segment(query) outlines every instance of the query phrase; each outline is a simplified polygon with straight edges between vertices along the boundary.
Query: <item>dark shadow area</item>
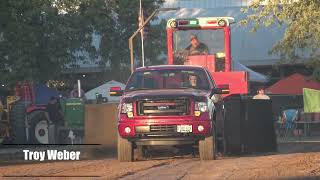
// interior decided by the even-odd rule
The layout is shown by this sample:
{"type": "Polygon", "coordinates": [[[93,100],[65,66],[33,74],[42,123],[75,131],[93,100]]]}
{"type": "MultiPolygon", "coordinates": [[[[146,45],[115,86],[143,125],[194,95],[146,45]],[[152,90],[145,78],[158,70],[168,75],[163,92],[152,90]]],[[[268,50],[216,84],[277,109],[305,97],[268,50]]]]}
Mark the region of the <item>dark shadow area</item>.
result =
{"type": "Polygon", "coordinates": [[[272,114],[272,100],[255,100],[250,97],[244,96],[237,96],[236,95],[225,98],[224,105],[225,109],[224,111],[223,128],[222,135],[223,133],[224,154],[233,155],[238,155],[257,153],[265,153],[270,152],[277,151],[277,145],[273,119],[272,114]]]}
{"type": "Polygon", "coordinates": [[[177,159],[186,159],[190,158],[199,157],[197,148],[196,148],[189,146],[154,146],[156,147],[151,147],[148,149],[144,155],[143,159],[139,159],[138,161],[155,160],[177,159]]]}
{"type": "Polygon", "coordinates": [[[284,154],[301,153],[318,152],[320,152],[320,142],[310,142],[306,141],[306,142],[301,141],[301,142],[298,141],[296,142],[280,143],[278,146],[278,153],[276,154],[284,154]]]}
{"type": "Polygon", "coordinates": [[[85,149],[85,159],[95,160],[108,159],[113,158],[117,158],[117,150],[114,148],[103,146],[101,146],[96,148],[92,148],[90,147],[85,149]]]}

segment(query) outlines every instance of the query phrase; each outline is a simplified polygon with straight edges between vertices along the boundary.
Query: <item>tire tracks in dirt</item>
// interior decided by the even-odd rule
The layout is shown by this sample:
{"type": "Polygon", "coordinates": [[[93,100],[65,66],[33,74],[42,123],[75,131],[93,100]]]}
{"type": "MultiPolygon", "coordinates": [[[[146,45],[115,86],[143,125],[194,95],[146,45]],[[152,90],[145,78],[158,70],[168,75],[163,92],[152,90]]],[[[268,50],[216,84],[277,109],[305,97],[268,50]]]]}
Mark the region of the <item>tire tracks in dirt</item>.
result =
{"type": "Polygon", "coordinates": [[[149,170],[150,169],[159,167],[164,166],[169,164],[169,162],[162,162],[164,163],[157,164],[150,167],[139,170],[134,172],[130,171],[125,174],[122,175],[115,178],[115,180],[121,179],[126,177],[134,175],[140,172],[149,170]]]}
{"type": "Polygon", "coordinates": [[[196,166],[200,163],[199,159],[195,158],[191,158],[193,159],[174,159],[168,162],[163,164],[160,166],[153,167],[131,174],[127,176],[123,176],[119,178],[116,179],[121,180],[127,180],[142,179],[140,180],[147,179],[169,179],[167,178],[173,179],[171,178],[178,179],[182,179],[187,176],[189,170],[196,166]]]}
{"type": "Polygon", "coordinates": [[[2,175],[5,176],[36,176],[50,176],[55,177],[56,175],[63,174],[63,172],[70,171],[78,169],[82,169],[87,167],[96,165],[98,163],[96,162],[89,162],[91,163],[86,162],[82,162],[81,164],[81,160],[79,165],[79,162],[76,163],[68,162],[65,163],[69,163],[72,167],[64,165],[64,166],[58,165],[60,166],[55,166],[55,168],[51,168],[49,167],[54,167],[53,165],[61,164],[63,162],[46,163],[41,166],[41,164],[36,164],[37,168],[34,167],[33,164],[30,164],[25,167],[25,171],[22,172],[19,168],[15,171],[8,173],[2,175]],[[32,172],[27,172],[30,171],[32,172]]]}

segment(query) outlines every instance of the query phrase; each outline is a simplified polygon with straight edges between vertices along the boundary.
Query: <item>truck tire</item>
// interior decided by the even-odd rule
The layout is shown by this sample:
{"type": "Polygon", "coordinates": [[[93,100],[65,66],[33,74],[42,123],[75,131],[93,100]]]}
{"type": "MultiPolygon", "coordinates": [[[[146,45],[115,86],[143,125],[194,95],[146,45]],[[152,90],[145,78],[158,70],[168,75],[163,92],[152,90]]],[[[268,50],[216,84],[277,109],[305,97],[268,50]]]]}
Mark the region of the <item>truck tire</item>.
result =
{"type": "Polygon", "coordinates": [[[206,137],[204,140],[200,140],[199,143],[199,150],[200,160],[211,160],[215,159],[215,145],[214,136],[208,136],[210,137],[206,137]]]}
{"type": "Polygon", "coordinates": [[[26,114],[26,107],[31,103],[24,101],[16,101],[12,106],[12,108],[10,112],[10,117],[11,135],[12,143],[15,144],[25,144],[27,143],[26,128],[25,120],[26,114]]]}
{"type": "Polygon", "coordinates": [[[134,151],[134,160],[144,160],[142,159],[146,158],[146,147],[144,146],[139,145],[139,147],[138,145],[134,151]]]}
{"type": "Polygon", "coordinates": [[[49,135],[48,122],[44,111],[34,111],[29,114],[28,119],[30,123],[29,134],[29,142],[32,144],[48,144],[49,142],[49,135]]]}
{"type": "Polygon", "coordinates": [[[133,160],[133,154],[134,156],[132,142],[128,141],[127,139],[123,138],[118,134],[117,151],[118,156],[118,160],[121,162],[132,162],[133,160]]]}

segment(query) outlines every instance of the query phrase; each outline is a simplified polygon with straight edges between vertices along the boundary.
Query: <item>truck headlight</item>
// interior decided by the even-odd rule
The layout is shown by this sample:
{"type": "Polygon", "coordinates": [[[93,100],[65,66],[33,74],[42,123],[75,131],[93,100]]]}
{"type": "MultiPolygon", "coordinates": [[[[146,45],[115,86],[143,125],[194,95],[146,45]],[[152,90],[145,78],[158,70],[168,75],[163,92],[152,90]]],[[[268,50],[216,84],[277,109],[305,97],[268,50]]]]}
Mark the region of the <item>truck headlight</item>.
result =
{"type": "Polygon", "coordinates": [[[194,111],[195,116],[201,116],[199,115],[203,112],[208,112],[208,107],[206,102],[195,102],[195,113],[194,111]]]}
{"type": "Polygon", "coordinates": [[[133,117],[133,104],[131,103],[123,103],[121,107],[121,113],[126,114],[128,114],[126,115],[130,118],[133,117]]]}

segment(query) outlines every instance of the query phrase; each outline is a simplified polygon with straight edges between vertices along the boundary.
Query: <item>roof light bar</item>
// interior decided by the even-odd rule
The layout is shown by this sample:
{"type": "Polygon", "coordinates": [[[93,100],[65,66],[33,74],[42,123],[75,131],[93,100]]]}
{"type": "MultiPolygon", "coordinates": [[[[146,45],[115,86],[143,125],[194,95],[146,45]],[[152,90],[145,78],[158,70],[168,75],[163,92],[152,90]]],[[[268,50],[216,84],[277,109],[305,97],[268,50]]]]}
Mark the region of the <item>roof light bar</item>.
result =
{"type": "Polygon", "coordinates": [[[181,19],[179,20],[178,18],[177,23],[178,21],[178,27],[195,27],[199,26],[199,22],[198,19],[181,19]]]}

